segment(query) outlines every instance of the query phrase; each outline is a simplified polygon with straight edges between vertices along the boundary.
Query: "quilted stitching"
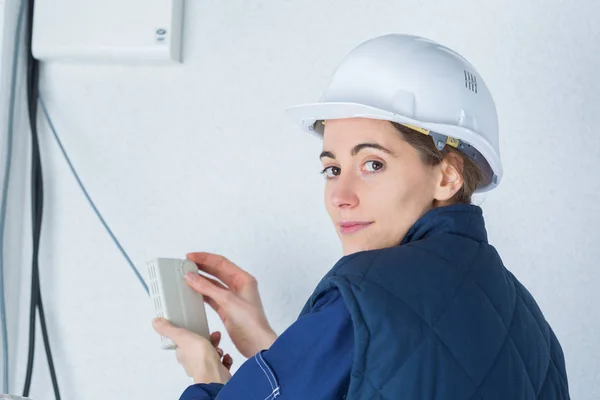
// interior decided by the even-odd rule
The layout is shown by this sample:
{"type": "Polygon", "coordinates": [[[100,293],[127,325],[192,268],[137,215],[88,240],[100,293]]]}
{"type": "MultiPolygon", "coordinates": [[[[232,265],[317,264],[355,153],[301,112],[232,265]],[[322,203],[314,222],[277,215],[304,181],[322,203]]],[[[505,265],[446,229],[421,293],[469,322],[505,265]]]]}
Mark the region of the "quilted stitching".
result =
{"type": "MultiPolygon", "coordinates": [[[[462,364],[453,354],[451,350],[442,337],[439,336],[433,329],[445,313],[447,308],[442,312],[433,324],[429,324],[424,318],[399,296],[391,292],[384,286],[380,283],[369,279],[368,282],[379,287],[382,290],[389,294],[393,300],[399,301],[418,318],[421,322],[428,330],[428,332],[436,337],[438,341],[452,357],[455,364],[460,368],[462,372],[473,384],[474,392],[470,399],[471,400],[476,398],[481,395],[477,392],[485,382],[489,374],[495,367],[500,355],[505,349],[506,345],[509,343],[513,345],[520,362],[526,372],[527,378],[533,392],[538,396],[547,380],[548,370],[552,367],[556,368],[551,356],[549,362],[544,378],[540,387],[536,390],[520,351],[519,351],[510,334],[515,318],[516,310],[519,305],[524,307],[535,321],[541,331],[543,331],[528,305],[523,299],[520,293],[520,289],[515,287],[515,298],[510,320],[509,325],[505,324],[494,304],[478,283],[471,275],[472,264],[465,272],[461,284],[458,286],[454,296],[448,303],[449,305],[460,292],[465,281],[473,282],[479,290],[481,294],[495,311],[499,319],[506,330],[502,344],[496,354],[495,360],[478,384],[475,383],[462,364]]],[[[379,388],[372,382],[368,376],[365,377],[376,392],[381,395],[381,391],[394,381],[394,377],[401,374],[406,363],[413,355],[417,353],[420,347],[428,337],[424,336],[422,340],[412,350],[404,362],[398,366],[398,370],[390,378],[384,385],[379,388]]],[[[564,379],[560,373],[557,368],[558,375],[564,379]]],[[[374,263],[370,263],[369,268],[370,269],[374,263]]],[[[477,260],[477,256],[475,256],[473,261],[477,260]]],[[[512,278],[510,283],[514,283],[512,278]]],[[[550,344],[545,342],[547,346],[550,344]]]]}
{"type": "MultiPolygon", "coordinates": [[[[458,366],[462,369],[463,374],[468,377],[475,387],[475,385],[472,379],[463,367],[454,356],[448,347],[432,328],[436,325],[431,326],[417,313],[398,296],[392,295],[392,298],[399,301],[405,305],[414,315],[418,317],[421,321],[428,329],[429,333],[437,337],[438,341],[443,345],[448,353],[452,356],[455,363],[458,366]]],[[[402,370],[404,366],[412,354],[417,351],[422,344],[427,338],[427,336],[424,336],[420,343],[416,346],[404,363],[400,364],[397,372],[392,376],[388,382],[392,380],[392,378],[398,375],[402,370]]],[[[383,290],[389,293],[388,289],[382,286],[378,282],[368,281],[371,283],[378,286],[383,290]]],[[[381,390],[385,385],[378,389],[374,384],[375,389],[381,390]]]]}
{"type": "MultiPolygon", "coordinates": [[[[410,310],[422,323],[427,328],[429,333],[435,336],[440,343],[452,357],[456,365],[460,367],[463,374],[473,383],[474,389],[474,393],[470,399],[471,400],[475,399],[478,394],[479,388],[484,384],[487,377],[494,368],[499,357],[508,343],[512,343],[526,372],[529,383],[537,398],[547,380],[547,373],[550,367],[557,368],[550,356],[548,367],[546,369],[546,374],[539,389],[536,389],[530,377],[520,352],[514,343],[510,333],[513,324],[517,306],[520,304],[531,314],[530,309],[520,295],[518,290],[515,290],[516,301],[515,299],[509,326],[507,326],[502,322],[507,332],[504,336],[504,340],[497,353],[494,361],[484,376],[477,385],[473,381],[472,377],[468,374],[464,367],[454,355],[448,346],[444,341],[433,329],[444,314],[446,310],[444,310],[435,323],[431,325],[398,295],[390,292],[388,288],[382,286],[378,281],[367,280],[389,294],[394,300],[398,300],[410,310]]],[[[392,375],[386,384],[379,388],[372,382],[368,376],[365,376],[371,386],[381,395],[381,391],[389,384],[393,382],[394,378],[402,372],[406,363],[419,349],[422,344],[429,337],[423,336],[422,340],[411,351],[409,355],[403,363],[399,365],[396,373],[392,375]]],[[[469,275],[470,267],[465,274],[462,282],[457,289],[456,294],[449,302],[450,304],[454,298],[460,291],[463,283],[469,280],[477,286],[484,297],[495,310],[501,320],[500,314],[495,307],[485,292],[476,281],[469,275]]],[[[558,376],[564,379],[560,372],[557,367],[558,376]]],[[[538,321],[531,315],[532,319],[536,320],[540,329],[538,321]]]]}
{"type": "MultiPolygon", "coordinates": [[[[533,382],[530,376],[528,369],[523,360],[523,357],[515,343],[510,335],[510,329],[512,325],[518,304],[517,299],[522,302],[522,300],[517,291],[515,289],[515,294],[516,298],[514,302],[511,321],[508,327],[505,326],[507,332],[505,340],[508,339],[515,347],[517,353],[527,375],[528,379],[533,391],[539,393],[540,388],[537,392],[534,386],[533,382]]],[[[485,292],[475,280],[471,280],[479,289],[484,297],[500,317],[500,314],[494,305],[485,292]]],[[[525,303],[523,301],[523,306],[530,312],[531,312],[525,303]]],[[[501,350],[500,349],[497,355],[499,355],[501,350]]],[[[485,376],[482,381],[482,383],[485,379],[485,376]]],[[[490,367],[490,372],[492,369],[490,367]]],[[[502,318],[499,319],[502,321],[502,318]]],[[[546,373],[547,375],[547,368],[546,373]]]]}
{"type": "MultiPolygon", "coordinates": [[[[544,332],[545,330],[543,330],[538,321],[533,314],[533,313],[522,297],[519,293],[519,291],[518,290],[517,294],[521,300],[522,300],[525,305],[525,307],[529,312],[531,315],[532,319],[534,319],[538,325],[540,331],[544,332]]],[[[555,365],[554,359],[550,356],[550,364],[552,364],[556,369],[558,374],[561,379],[563,384],[567,385],[567,381],[565,376],[561,373],[560,369],[555,365]]],[[[552,353],[552,343],[553,341],[551,337],[545,342],[548,346],[548,351],[551,355],[552,353]]],[[[549,326],[546,326],[546,332],[550,329],[549,326]]]]}
{"type": "MultiPolygon", "coordinates": [[[[495,361],[494,362],[482,380],[479,384],[475,389],[475,393],[474,394],[471,398],[470,400],[472,400],[475,395],[476,396],[478,391],[485,381],[486,378],[490,371],[494,368],[502,353],[509,337],[509,336],[508,332],[506,336],[503,343],[496,355],[495,361]]],[[[513,312],[509,326],[509,330],[511,328],[514,321],[514,317],[516,309],[516,303],[513,308],[513,312]]]]}
{"type": "MultiPolygon", "coordinates": [[[[370,280],[368,281],[390,294],[392,298],[401,302],[416,316],[421,320],[422,324],[428,328],[429,333],[435,335],[440,343],[444,346],[447,351],[452,357],[456,364],[460,367],[462,371],[469,379],[473,384],[475,391],[471,399],[475,397],[479,388],[485,381],[488,373],[493,369],[498,358],[505,346],[507,341],[513,341],[510,337],[510,329],[514,320],[515,313],[517,305],[517,301],[515,301],[509,326],[505,326],[507,333],[505,334],[504,341],[497,353],[494,362],[477,386],[472,378],[467,372],[464,367],[454,355],[444,341],[433,329],[444,314],[446,310],[437,318],[435,323],[431,325],[398,295],[391,293],[388,289],[377,282],[370,280]]],[[[394,377],[400,374],[407,362],[418,350],[422,344],[428,338],[425,335],[416,347],[411,350],[410,354],[403,363],[399,365],[399,369],[388,381],[386,385],[390,383],[394,377]]],[[[461,284],[457,289],[455,296],[447,303],[451,303],[462,288],[462,284],[470,278],[469,274],[467,271],[461,284]]],[[[370,383],[378,392],[383,389],[385,385],[378,389],[374,383],[367,377],[370,383]]],[[[495,308],[483,290],[482,292],[493,308],[495,308]]],[[[528,375],[528,378],[533,390],[536,391],[528,375]]],[[[475,282],[472,278],[470,282],[475,282]]],[[[525,367],[523,362],[521,356],[521,361],[525,367]]],[[[499,315],[499,319],[502,320],[499,315]]]]}
{"type": "Polygon", "coordinates": [[[396,399],[400,392],[412,398],[419,394],[447,399],[452,393],[460,399],[473,399],[508,397],[514,400],[544,396],[544,400],[569,397],[563,355],[557,340],[531,295],[503,265],[495,249],[487,243],[487,236],[479,209],[468,205],[473,212],[456,212],[451,209],[435,211],[414,226],[401,246],[396,248],[359,253],[340,261],[315,292],[316,297],[324,287],[339,286],[355,322],[357,350],[348,399],[396,399]],[[389,318],[394,309],[398,310],[398,318],[389,318]],[[439,390],[426,390],[432,387],[437,388],[436,382],[440,382],[439,390]],[[436,357],[432,364],[426,357],[436,357]],[[372,335],[381,326],[382,331],[372,335]]]}

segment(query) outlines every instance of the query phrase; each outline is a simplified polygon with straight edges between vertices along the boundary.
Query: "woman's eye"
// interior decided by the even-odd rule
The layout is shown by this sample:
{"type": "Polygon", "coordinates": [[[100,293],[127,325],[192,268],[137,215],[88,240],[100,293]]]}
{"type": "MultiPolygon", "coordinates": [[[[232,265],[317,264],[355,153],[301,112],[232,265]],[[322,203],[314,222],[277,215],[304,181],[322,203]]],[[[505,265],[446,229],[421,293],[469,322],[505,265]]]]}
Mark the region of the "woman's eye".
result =
{"type": "Polygon", "coordinates": [[[377,171],[382,169],[384,164],[378,161],[367,161],[365,164],[365,165],[369,165],[373,166],[371,168],[367,167],[367,171],[370,172],[377,172],[377,171]]]}
{"type": "Polygon", "coordinates": [[[321,174],[326,176],[328,178],[332,178],[340,174],[340,167],[330,166],[325,168],[321,171],[321,174]]]}
{"type": "MultiPolygon", "coordinates": [[[[367,161],[365,164],[367,173],[374,173],[380,171],[384,167],[383,163],[378,161],[367,161]]],[[[330,166],[325,168],[320,173],[328,178],[333,178],[340,175],[341,171],[339,167],[334,166],[330,166]]]]}

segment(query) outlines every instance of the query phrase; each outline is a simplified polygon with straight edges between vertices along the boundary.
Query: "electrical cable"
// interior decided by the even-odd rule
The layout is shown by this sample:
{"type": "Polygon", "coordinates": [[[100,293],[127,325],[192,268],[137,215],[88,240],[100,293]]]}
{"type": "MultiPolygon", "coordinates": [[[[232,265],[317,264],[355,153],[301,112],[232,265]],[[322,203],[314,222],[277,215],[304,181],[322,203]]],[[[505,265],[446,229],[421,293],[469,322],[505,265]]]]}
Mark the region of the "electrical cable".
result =
{"type": "Polygon", "coordinates": [[[50,346],[39,280],[39,250],[43,217],[43,202],[44,198],[42,170],[37,127],[37,98],[39,86],[39,62],[31,55],[33,22],[34,0],[28,0],[28,24],[25,37],[25,44],[27,48],[27,103],[32,143],[31,188],[32,225],[33,242],[30,317],[29,352],[25,385],[23,392],[24,397],[29,395],[32,377],[35,345],[35,311],[38,311],[47,360],[50,371],[53,388],[56,400],[60,400],[60,394],[50,346]]]}
{"type": "Polygon", "coordinates": [[[17,65],[20,46],[19,38],[26,10],[29,24],[26,31],[27,59],[27,90],[28,114],[32,137],[32,160],[31,191],[33,251],[32,264],[29,346],[26,378],[23,395],[28,396],[30,391],[33,369],[36,324],[35,315],[36,308],[39,313],[42,334],[56,400],[61,400],[53,361],[52,357],[39,281],[39,250],[43,213],[43,180],[37,126],[37,100],[41,106],[47,122],[71,171],[90,205],[133,271],[146,293],[149,293],[147,285],[120,243],[98,210],[81,181],[68,156],[60,140],[42,99],[38,92],[39,84],[39,62],[32,56],[31,49],[34,0],[21,1],[15,39],[11,86],[10,107],[8,127],[8,150],[0,213],[0,287],[2,291],[0,298],[0,316],[2,324],[3,372],[3,391],[8,394],[8,346],[4,291],[3,260],[3,244],[8,188],[12,155],[12,143],[13,139],[17,65]]]}
{"type": "Polygon", "coordinates": [[[8,192],[12,162],[12,154],[14,131],[16,89],[19,59],[20,47],[21,42],[20,38],[26,7],[26,1],[21,1],[19,7],[17,25],[15,32],[12,60],[10,93],[7,134],[7,154],[5,162],[5,166],[2,193],[2,198],[0,208],[0,324],[2,327],[2,358],[3,372],[2,381],[3,393],[9,393],[10,389],[9,384],[9,358],[8,335],[5,299],[4,264],[4,239],[8,192]]]}
{"type": "Polygon", "coordinates": [[[91,198],[88,192],[82,182],[71,161],[60,139],[45,105],[41,94],[38,97],[41,108],[50,129],[60,149],[62,154],[68,165],[80,188],[98,218],[125,259],[141,285],[147,294],[149,294],[148,286],[134,265],[132,261],[106,222],[91,198]]]}

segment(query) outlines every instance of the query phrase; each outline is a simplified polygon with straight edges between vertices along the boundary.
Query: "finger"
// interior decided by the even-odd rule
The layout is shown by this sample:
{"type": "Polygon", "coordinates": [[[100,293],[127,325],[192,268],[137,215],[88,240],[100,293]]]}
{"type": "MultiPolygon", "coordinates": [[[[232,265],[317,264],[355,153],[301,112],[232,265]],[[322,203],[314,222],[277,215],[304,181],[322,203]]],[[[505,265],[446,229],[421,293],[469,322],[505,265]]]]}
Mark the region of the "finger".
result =
{"type": "MultiPolygon", "coordinates": [[[[189,278],[195,278],[196,275],[198,275],[215,285],[217,287],[221,288],[225,290],[226,290],[230,289],[225,285],[219,281],[203,275],[197,274],[191,272],[187,274],[193,274],[189,276],[191,277],[189,278]]],[[[188,282],[193,282],[193,279],[189,279],[188,282]]]]}
{"type": "Polygon", "coordinates": [[[233,363],[233,361],[232,357],[228,354],[226,354],[223,358],[223,364],[227,370],[231,370],[230,369],[233,363]]]}
{"type": "Polygon", "coordinates": [[[222,281],[227,285],[231,287],[237,287],[245,281],[249,280],[250,276],[247,272],[240,268],[224,256],[216,254],[204,252],[197,252],[187,254],[188,259],[196,263],[199,269],[208,273],[216,277],[222,281]]]}
{"type": "Polygon", "coordinates": [[[221,333],[218,331],[214,331],[216,332],[211,333],[210,338],[211,343],[213,346],[214,347],[218,347],[219,344],[221,339],[221,333]]]}
{"type": "Polygon", "coordinates": [[[186,280],[189,286],[197,292],[205,296],[210,297],[218,303],[221,303],[228,294],[229,290],[223,287],[222,285],[220,286],[213,284],[210,280],[205,277],[193,272],[186,273],[186,280]]]}
{"type": "Polygon", "coordinates": [[[203,296],[204,298],[204,302],[208,304],[218,313],[220,313],[221,308],[219,306],[213,299],[208,296],[203,296]]]}
{"type": "Polygon", "coordinates": [[[167,337],[177,344],[183,340],[186,334],[186,331],[173,325],[167,320],[163,318],[155,318],[152,323],[154,328],[157,333],[163,336],[167,337]]]}
{"type": "Polygon", "coordinates": [[[218,286],[225,289],[229,289],[229,287],[225,285],[220,281],[215,279],[209,278],[211,277],[205,276],[203,274],[203,277],[217,286],[218,286]]]}

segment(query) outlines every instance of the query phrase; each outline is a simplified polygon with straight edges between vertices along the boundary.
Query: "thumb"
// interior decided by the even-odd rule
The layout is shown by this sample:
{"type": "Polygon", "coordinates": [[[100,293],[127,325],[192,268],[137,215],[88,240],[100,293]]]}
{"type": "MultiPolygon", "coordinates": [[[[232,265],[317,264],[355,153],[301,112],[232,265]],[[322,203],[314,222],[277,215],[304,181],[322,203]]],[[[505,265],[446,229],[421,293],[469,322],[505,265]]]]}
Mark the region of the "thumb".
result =
{"type": "Polygon", "coordinates": [[[184,336],[185,330],[184,330],[173,325],[171,322],[164,318],[155,318],[152,322],[153,327],[157,333],[161,335],[170,338],[176,345],[181,341],[184,336]]]}

